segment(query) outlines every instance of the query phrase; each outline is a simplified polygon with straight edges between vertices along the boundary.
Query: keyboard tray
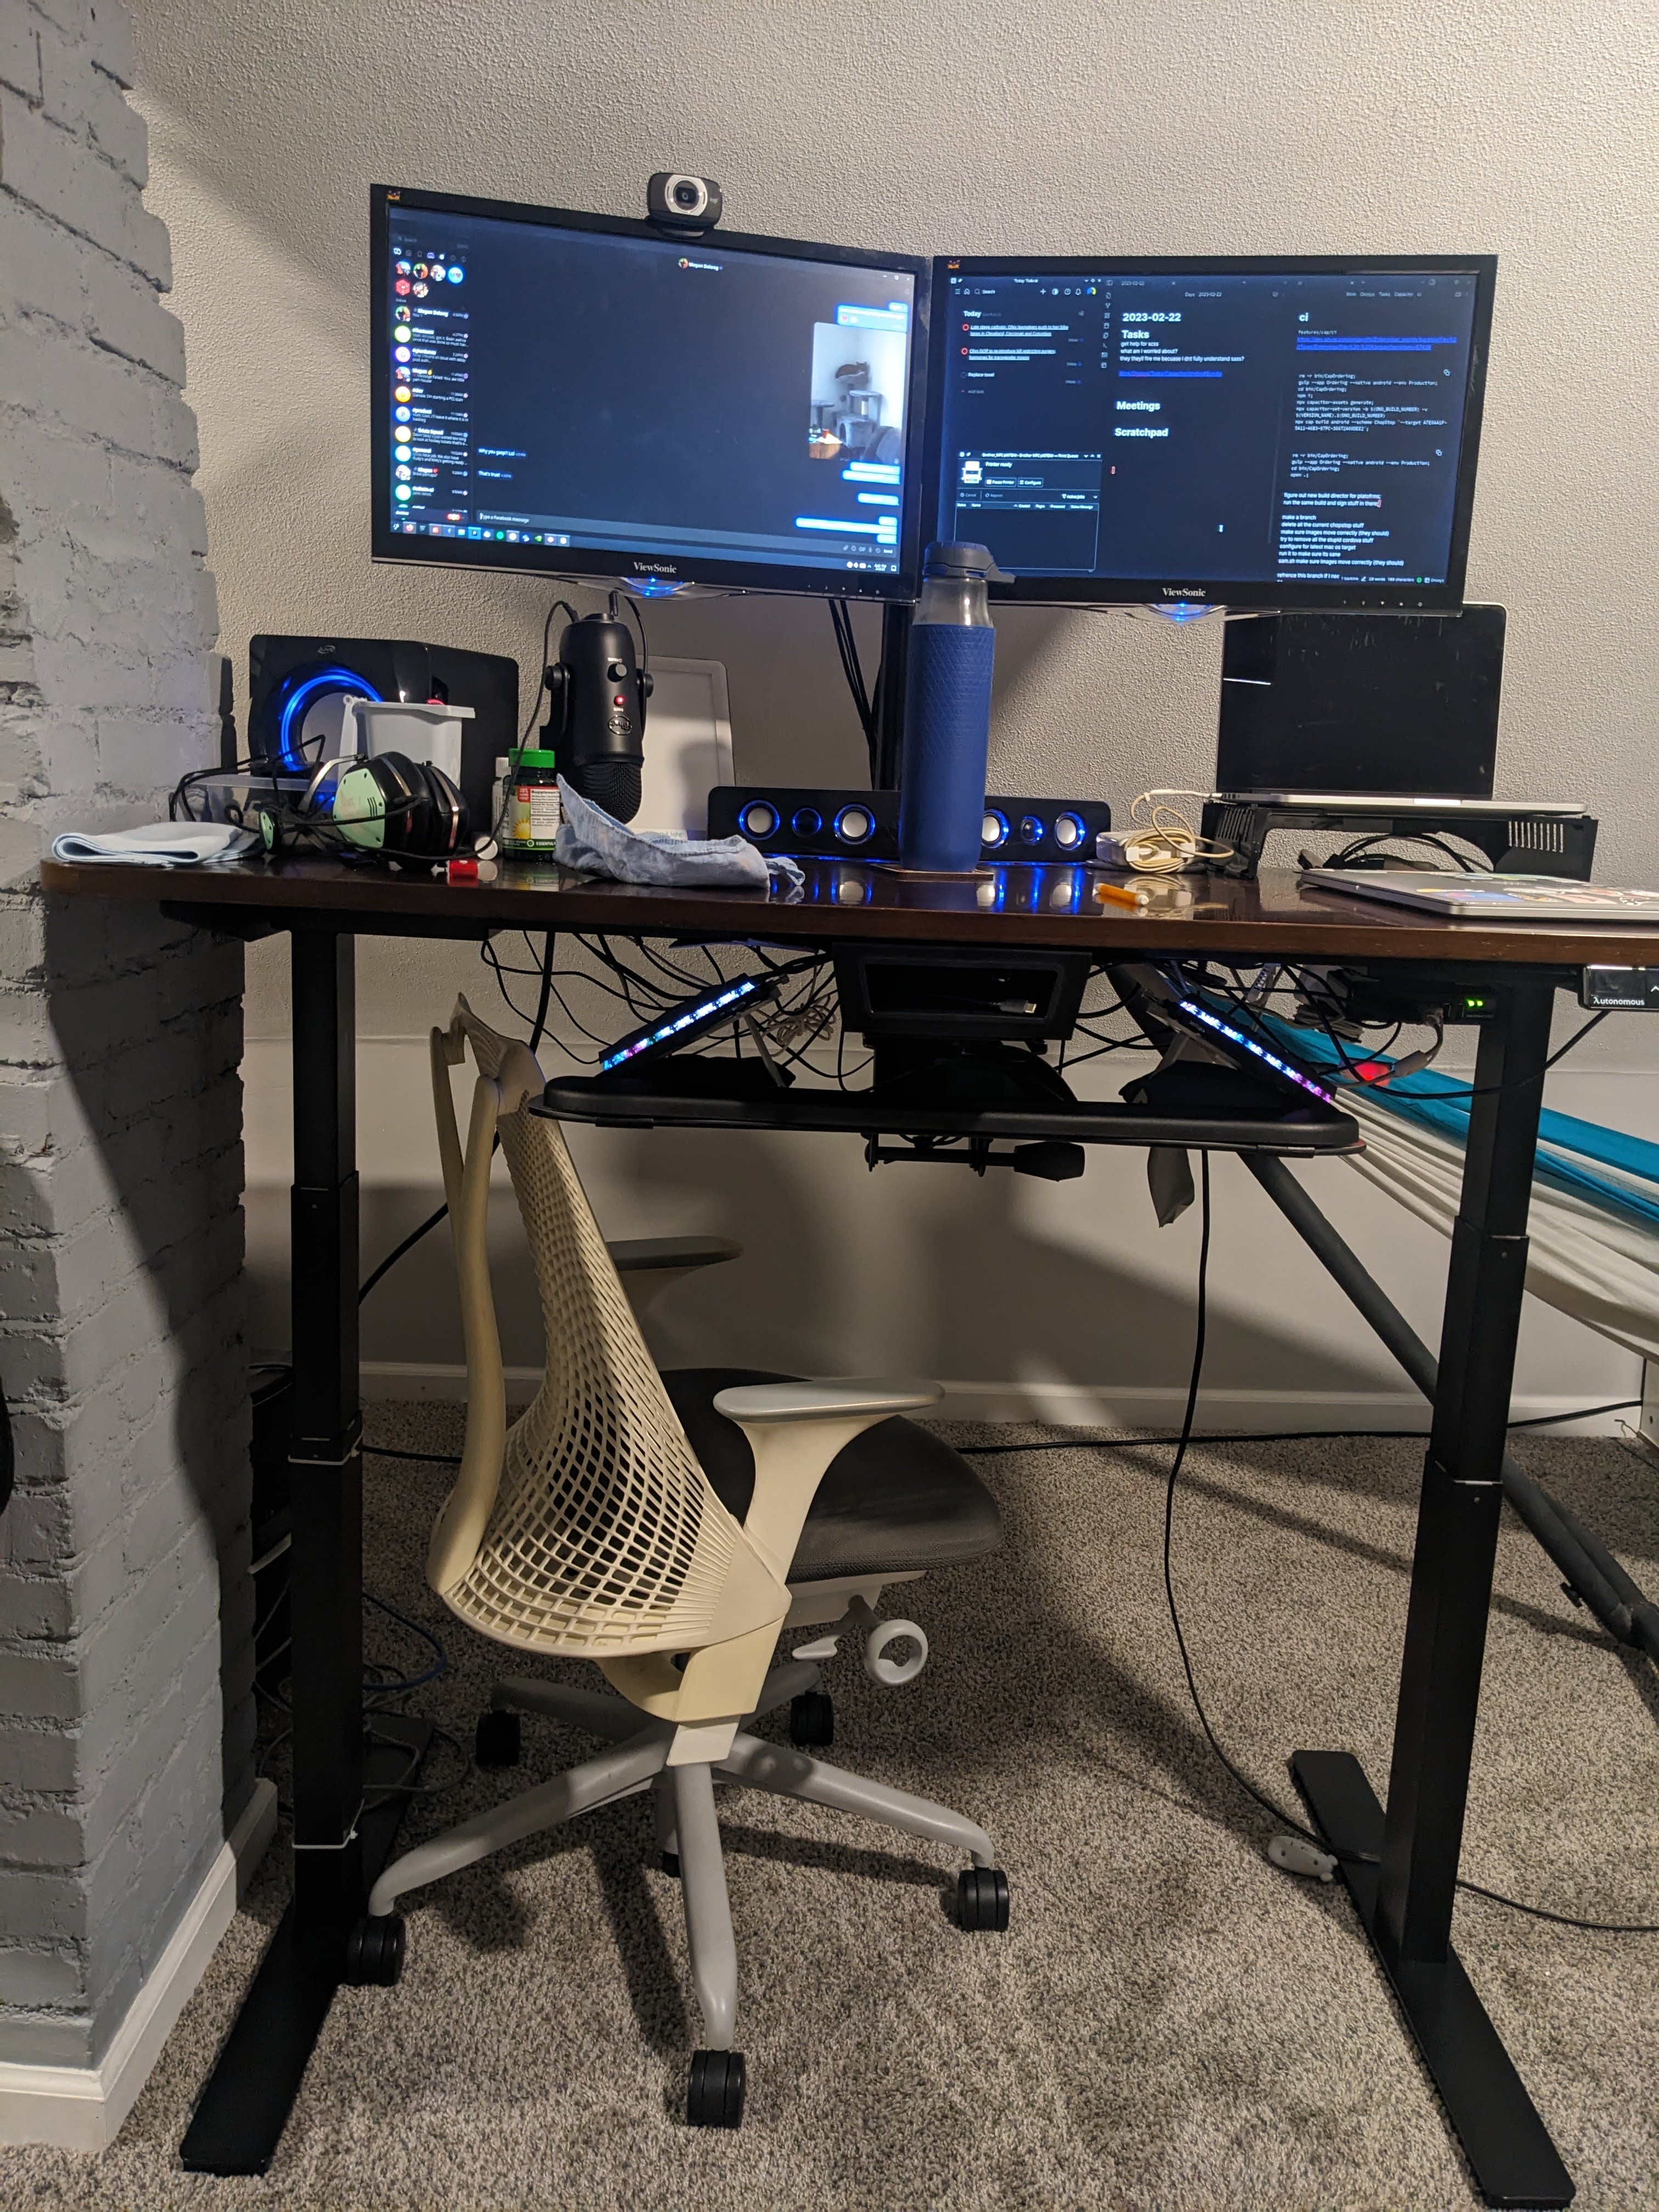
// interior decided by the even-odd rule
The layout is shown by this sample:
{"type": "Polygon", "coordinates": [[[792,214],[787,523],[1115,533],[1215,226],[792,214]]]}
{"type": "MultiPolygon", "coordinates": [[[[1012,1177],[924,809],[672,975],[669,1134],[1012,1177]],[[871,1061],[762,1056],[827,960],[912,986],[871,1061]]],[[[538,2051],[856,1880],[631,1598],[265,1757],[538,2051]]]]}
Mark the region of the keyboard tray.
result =
{"type": "Polygon", "coordinates": [[[555,1078],[535,1109],[557,1119],[610,1127],[793,1129],[878,1137],[969,1138],[1234,1151],[1256,1150],[1291,1156],[1348,1152],[1360,1149],[1359,1127],[1352,1117],[1337,1109],[1287,1097],[1283,1113],[1210,1107],[1200,1112],[1158,1110],[1116,1102],[1079,1101],[1070,1106],[970,1111],[884,1104],[869,1094],[797,1085],[786,1091],[771,1083],[760,1062],[702,1060],[701,1070],[731,1069],[729,1078],[700,1077],[695,1091],[672,1090],[649,1068],[625,1076],[555,1078]]]}

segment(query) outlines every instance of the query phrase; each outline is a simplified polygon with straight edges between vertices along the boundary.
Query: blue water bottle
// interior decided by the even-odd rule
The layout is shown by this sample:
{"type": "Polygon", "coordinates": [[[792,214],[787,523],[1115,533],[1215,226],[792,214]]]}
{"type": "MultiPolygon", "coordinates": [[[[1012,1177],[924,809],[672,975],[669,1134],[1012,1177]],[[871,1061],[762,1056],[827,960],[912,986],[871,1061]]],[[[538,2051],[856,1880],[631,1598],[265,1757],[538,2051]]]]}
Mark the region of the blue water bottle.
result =
{"type": "Polygon", "coordinates": [[[1004,580],[986,546],[970,544],[933,544],[926,550],[922,588],[909,638],[900,802],[900,856],[902,867],[931,872],[966,873],[981,863],[994,641],[986,588],[988,579],[1004,580]]]}

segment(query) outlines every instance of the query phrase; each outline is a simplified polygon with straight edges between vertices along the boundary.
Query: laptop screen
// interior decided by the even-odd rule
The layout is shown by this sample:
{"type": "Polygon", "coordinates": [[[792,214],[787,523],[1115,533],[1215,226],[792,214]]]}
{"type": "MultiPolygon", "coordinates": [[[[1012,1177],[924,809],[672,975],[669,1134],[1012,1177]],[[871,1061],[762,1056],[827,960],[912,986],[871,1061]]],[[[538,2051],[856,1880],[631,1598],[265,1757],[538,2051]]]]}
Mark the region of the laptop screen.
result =
{"type": "Polygon", "coordinates": [[[1501,605],[1470,605],[1448,617],[1290,612],[1229,622],[1224,647],[1216,776],[1216,790],[1231,796],[1289,793],[1489,799],[1492,793],[1505,622],[1501,605]]]}

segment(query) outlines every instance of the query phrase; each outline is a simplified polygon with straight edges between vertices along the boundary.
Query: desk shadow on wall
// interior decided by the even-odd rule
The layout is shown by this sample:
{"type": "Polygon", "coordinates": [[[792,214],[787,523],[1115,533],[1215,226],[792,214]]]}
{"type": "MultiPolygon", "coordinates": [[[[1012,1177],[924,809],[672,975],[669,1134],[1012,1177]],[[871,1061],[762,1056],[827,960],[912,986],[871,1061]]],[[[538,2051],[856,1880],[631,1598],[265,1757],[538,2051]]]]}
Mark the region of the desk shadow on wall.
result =
{"type": "MultiPolygon", "coordinates": [[[[744,1255],[666,1291],[646,1325],[653,1355],[670,1366],[729,1361],[808,1374],[912,1371],[1030,1398],[1030,1418],[1044,1418],[1058,1395],[1073,1419],[1109,1422],[1111,1394],[1165,1393],[1152,1425],[1174,1425],[1190,1366],[1194,1316],[1192,1284],[1161,1285],[1130,1264],[1045,1234],[1031,1202],[1042,1194],[1003,1170],[987,1175],[900,1164],[866,1173],[854,1140],[819,1135],[767,1141],[730,1132],[574,1130],[571,1143],[604,1230],[611,1237],[708,1232],[736,1238],[744,1255]]],[[[458,1386],[463,1352],[449,1232],[441,1226],[398,1263],[363,1308],[363,1353],[372,1391],[393,1396],[458,1386]]],[[[1368,1396],[1389,1387],[1382,1369],[1220,1305],[1212,1296],[1206,1390],[1368,1396]]],[[[504,1360],[509,1370],[538,1370],[543,1357],[540,1306],[517,1208],[505,1185],[491,1197],[492,1265],[504,1360]]],[[[259,1357],[287,1344],[287,1192],[266,1188],[249,1194],[252,1335],[259,1357]]],[[[364,1273],[431,1212],[440,1194],[428,1185],[367,1188],[362,1194],[364,1273]]],[[[1136,1158],[1130,1229],[1156,1236],[1136,1158]]],[[[1083,1201],[1109,1225],[1111,1198],[1104,1193],[1083,1201]]]]}

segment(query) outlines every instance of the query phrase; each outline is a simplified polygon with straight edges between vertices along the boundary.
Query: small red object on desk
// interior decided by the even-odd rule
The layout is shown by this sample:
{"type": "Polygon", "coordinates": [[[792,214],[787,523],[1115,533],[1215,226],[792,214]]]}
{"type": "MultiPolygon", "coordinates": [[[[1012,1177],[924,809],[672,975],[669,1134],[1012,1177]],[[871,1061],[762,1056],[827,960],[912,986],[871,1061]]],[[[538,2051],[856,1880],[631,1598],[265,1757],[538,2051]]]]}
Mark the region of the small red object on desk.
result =
{"type": "Polygon", "coordinates": [[[447,862],[445,878],[451,884],[477,884],[479,879],[479,865],[476,857],[453,858],[447,862]]]}

